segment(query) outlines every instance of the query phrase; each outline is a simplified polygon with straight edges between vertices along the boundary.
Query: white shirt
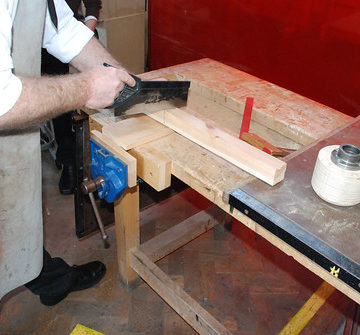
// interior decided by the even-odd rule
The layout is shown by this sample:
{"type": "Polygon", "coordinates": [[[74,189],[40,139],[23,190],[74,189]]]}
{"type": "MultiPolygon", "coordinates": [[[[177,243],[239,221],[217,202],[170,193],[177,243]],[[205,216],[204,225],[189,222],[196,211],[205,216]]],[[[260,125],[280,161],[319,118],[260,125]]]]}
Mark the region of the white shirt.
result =
{"type": "MultiPolygon", "coordinates": [[[[43,40],[43,46],[51,54],[64,63],[70,62],[74,57],[78,55],[83,48],[89,41],[93,35],[93,32],[80,22],[73,17],[73,13],[64,0],[54,0],[58,21],[58,30],[56,30],[50,18],[49,12],[47,11],[45,22],[43,40]]],[[[12,34],[12,27],[16,12],[17,4],[18,0],[0,0],[0,116],[6,113],[14,106],[20,95],[22,90],[21,80],[12,73],[13,63],[11,56],[12,34]]]]}

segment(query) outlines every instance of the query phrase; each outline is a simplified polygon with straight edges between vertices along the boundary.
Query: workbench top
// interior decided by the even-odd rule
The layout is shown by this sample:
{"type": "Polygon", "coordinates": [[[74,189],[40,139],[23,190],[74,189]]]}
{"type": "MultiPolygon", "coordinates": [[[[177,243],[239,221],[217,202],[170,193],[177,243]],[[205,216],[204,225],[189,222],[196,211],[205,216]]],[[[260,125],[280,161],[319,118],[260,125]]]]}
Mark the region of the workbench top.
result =
{"type": "MultiPolygon", "coordinates": [[[[215,122],[220,128],[236,137],[239,135],[245,103],[247,97],[254,97],[254,104],[250,130],[276,146],[296,150],[315,141],[350,121],[352,118],[340,112],[280,87],[210,59],[203,59],[196,61],[150,72],[140,75],[147,80],[160,78],[186,80],[190,80],[191,84],[187,109],[193,112],[196,116],[215,122]]],[[[174,133],[167,136],[133,149],[137,156],[144,157],[146,152],[159,152],[171,161],[171,173],[227,212],[233,215],[286,253],[291,255],[311,270],[343,291],[342,286],[328,277],[328,273],[312,265],[294,250],[239,212],[232,213],[225,194],[236,186],[243,185],[254,178],[239,168],[178,134],[174,133]]],[[[122,117],[115,117],[111,111],[103,110],[98,113],[92,114],[90,118],[90,129],[101,131],[102,127],[120,121],[122,117]]],[[[344,292],[350,296],[352,292],[344,292]]]]}
{"type": "MultiPolygon", "coordinates": [[[[239,134],[246,97],[254,97],[254,104],[250,129],[267,139],[275,138],[275,146],[285,138],[291,147],[292,142],[302,145],[306,145],[318,139],[352,119],[352,117],[278,86],[211,59],[206,58],[200,60],[153,71],[138,75],[145,80],[151,80],[161,78],[172,80],[190,80],[191,84],[188,102],[188,107],[197,113],[201,114],[205,117],[214,121],[223,129],[236,136],[239,134]],[[280,133],[282,139],[276,139],[280,133]]],[[[105,117],[99,115],[93,118],[102,123],[111,123],[119,120],[110,113],[103,110],[105,117]]]]}
{"type": "MultiPolygon", "coordinates": [[[[292,149],[298,149],[304,145],[314,141],[351,120],[352,118],[329,107],[323,105],[226,65],[210,59],[202,59],[197,61],[178,65],[142,74],[142,79],[150,80],[159,78],[189,80],[191,84],[188,101],[188,108],[197,116],[214,122],[222,129],[234,136],[238,137],[240,130],[246,97],[255,97],[250,130],[276,146],[292,149]]],[[[222,208],[228,209],[228,204],[223,201],[223,192],[235,185],[240,185],[249,179],[249,174],[180,135],[176,133],[134,149],[139,151],[150,150],[158,151],[170,159],[172,163],[172,174],[192,187],[222,208]]],[[[123,117],[115,117],[111,111],[102,109],[101,113],[91,115],[91,129],[101,130],[103,126],[119,122],[123,117]]]]}

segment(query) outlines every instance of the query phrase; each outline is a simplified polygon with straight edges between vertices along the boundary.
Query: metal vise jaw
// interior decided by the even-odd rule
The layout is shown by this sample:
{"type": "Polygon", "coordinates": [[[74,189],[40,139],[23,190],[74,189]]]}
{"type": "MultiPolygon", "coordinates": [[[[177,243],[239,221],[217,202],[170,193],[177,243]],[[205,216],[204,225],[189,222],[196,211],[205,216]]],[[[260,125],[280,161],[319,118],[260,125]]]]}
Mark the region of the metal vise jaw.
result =
{"type": "Polygon", "coordinates": [[[91,174],[93,179],[99,181],[95,187],[98,191],[98,196],[106,200],[107,202],[111,203],[119,199],[124,191],[128,186],[128,170],[127,166],[124,162],[117,158],[110,152],[97,142],[91,138],[90,143],[91,165],[91,174]]]}

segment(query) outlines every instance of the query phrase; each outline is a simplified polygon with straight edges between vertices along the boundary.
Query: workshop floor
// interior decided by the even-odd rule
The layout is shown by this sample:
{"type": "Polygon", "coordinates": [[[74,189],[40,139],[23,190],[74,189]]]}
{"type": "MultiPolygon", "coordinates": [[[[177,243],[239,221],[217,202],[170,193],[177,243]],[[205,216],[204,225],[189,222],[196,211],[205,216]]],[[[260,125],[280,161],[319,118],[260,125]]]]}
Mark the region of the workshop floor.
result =
{"type": "MultiPolygon", "coordinates": [[[[69,264],[79,264],[96,259],[101,260],[107,265],[107,275],[96,287],[84,291],[71,293],[65,300],[52,308],[41,305],[38,298],[22,287],[8,294],[0,304],[0,335],[52,334],[68,335],[78,323],[108,335],[119,335],[196,334],[189,326],[143,282],[133,292],[127,292],[119,283],[117,273],[115,232],[113,227],[108,228],[111,247],[105,250],[98,234],[79,242],[74,232],[73,196],[60,196],[57,187],[59,172],[47,153],[43,153],[43,201],[45,240],[46,249],[54,256],[62,256],[69,264]]],[[[232,226],[215,228],[159,262],[160,267],[187,292],[226,326],[234,334],[278,334],[322,283],[320,279],[241,224],[235,221],[232,226]]],[[[192,190],[187,189],[165,201],[147,208],[141,214],[142,241],[147,240],[167,227],[183,220],[209,204],[192,190]]],[[[347,319],[352,321],[355,304],[336,290],[300,334],[343,334],[347,319]]],[[[285,334],[298,333],[300,323],[293,323],[293,331],[285,334]]]]}

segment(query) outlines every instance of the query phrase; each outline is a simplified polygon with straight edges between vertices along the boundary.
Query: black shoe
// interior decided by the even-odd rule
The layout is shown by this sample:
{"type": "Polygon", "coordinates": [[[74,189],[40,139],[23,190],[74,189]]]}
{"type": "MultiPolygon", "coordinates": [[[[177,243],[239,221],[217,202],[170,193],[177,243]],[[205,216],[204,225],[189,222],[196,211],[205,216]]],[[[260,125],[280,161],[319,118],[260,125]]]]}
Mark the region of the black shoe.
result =
{"type": "Polygon", "coordinates": [[[68,166],[64,165],[63,168],[59,183],[59,189],[61,194],[66,195],[73,194],[74,192],[74,167],[71,165],[68,166]]]}
{"type": "Polygon", "coordinates": [[[83,265],[78,266],[74,265],[72,268],[73,273],[77,278],[72,286],[65,292],[59,295],[52,295],[40,294],[40,302],[47,306],[51,306],[55,305],[65,298],[68,294],[72,292],[86,289],[91,287],[97,284],[104,276],[106,272],[106,268],[104,264],[98,261],[92,261],[94,262],[87,263],[83,265]]]}

